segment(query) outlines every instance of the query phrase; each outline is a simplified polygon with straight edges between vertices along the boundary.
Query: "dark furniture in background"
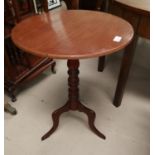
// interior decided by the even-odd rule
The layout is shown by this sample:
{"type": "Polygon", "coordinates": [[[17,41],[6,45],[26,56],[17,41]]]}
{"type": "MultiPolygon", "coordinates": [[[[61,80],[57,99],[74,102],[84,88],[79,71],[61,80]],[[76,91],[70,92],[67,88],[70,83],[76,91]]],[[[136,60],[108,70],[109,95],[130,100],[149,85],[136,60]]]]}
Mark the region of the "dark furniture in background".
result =
{"type": "Polygon", "coordinates": [[[16,101],[16,97],[15,92],[16,94],[16,89],[22,84],[23,84],[27,81],[32,79],[48,68],[51,67],[52,71],[55,72],[54,70],[55,62],[50,58],[43,58],[26,53],[18,48],[13,44],[11,39],[10,36],[11,31],[14,26],[23,19],[28,17],[32,15],[34,15],[34,11],[33,4],[31,0],[23,0],[25,1],[17,0],[4,0],[4,8],[5,6],[4,13],[5,17],[4,22],[4,50],[5,48],[4,55],[4,62],[5,60],[4,69],[5,69],[4,76],[5,79],[4,82],[5,89],[11,97],[12,101],[16,101]]]}
{"type": "MultiPolygon", "coordinates": [[[[51,67],[52,72],[56,73],[55,72],[55,62],[50,58],[43,58],[26,53],[15,46],[12,42],[10,35],[12,29],[16,24],[22,20],[35,14],[35,12],[32,0],[4,0],[4,5],[5,9],[4,10],[4,14],[5,18],[4,23],[5,28],[4,29],[4,36],[5,58],[5,72],[4,74],[5,78],[4,82],[5,90],[7,91],[13,102],[16,101],[16,91],[19,86],[34,78],[42,72],[48,68],[51,67]]],[[[37,0],[37,9],[41,12],[45,11],[46,12],[50,11],[48,9],[47,0],[37,0]]],[[[68,9],[76,9],[78,6],[78,0],[63,0],[66,4],[68,9]]]]}
{"type": "MultiPolygon", "coordinates": [[[[116,89],[114,98],[113,103],[116,107],[120,106],[123,96],[128,77],[134,55],[135,50],[137,42],[139,36],[142,37],[149,39],[150,31],[150,17],[149,4],[149,0],[140,1],[130,0],[75,0],[76,2],[76,8],[79,9],[92,10],[96,10],[110,13],[118,16],[125,19],[126,20],[133,26],[135,33],[134,38],[130,45],[126,48],[123,57],[119,76],[116,89]]],[[[103,57],[99,57],[98,64],[98,71],[102,72],[104,70],[105,64],[105,60],[106,60],[105,56],[101,56],[103,57]]]]}
{"type": "Polygon", "coordinates": [[[79,0],[79,7],[80,9],[89,10],[96,10],[96,5],[98,0],[79,0]]]}
{"type": "MultiPolygon", "coordinates": [[[[117,108],[119,105],[120,107],[123,96],[128,77],[129,73],[132,63],[136,46],[138,39],[139,36],[142,37],[149,39],[150,33],[150,15],[149,4],[149,0],[140,1],[130,0],[107,0],[107,2],[109,1],[106,11],[111,13],[125,19],[126,20],[133,26],[135,33],[133,40],[129,46],[125,49],[123,56],[120,72],[118,80],[114,98],[113,103],[117,108]]],[[[103,71],[105,63],[105,57],[101,57],[99,58],[98,71],[103,71]]],[[[106,10],[103,10],[101,7],[101,11],[104,11],[106,10]]]]}

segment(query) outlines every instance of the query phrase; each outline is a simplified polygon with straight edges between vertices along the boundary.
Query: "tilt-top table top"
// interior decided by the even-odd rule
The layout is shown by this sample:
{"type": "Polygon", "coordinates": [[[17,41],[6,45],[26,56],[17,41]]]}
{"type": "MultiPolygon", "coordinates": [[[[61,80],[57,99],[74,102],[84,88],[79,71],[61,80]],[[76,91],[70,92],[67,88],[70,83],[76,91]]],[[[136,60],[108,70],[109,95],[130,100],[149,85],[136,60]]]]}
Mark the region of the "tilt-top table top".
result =
{"type": "Polygon", "coordinates": [[[24,20],[15,26],[15,27],[12,31],[12,39],[16,46],[25,51],[39,56],[55,58],[62,59],[79,59],[83,58],[96,57],[106,55],[117,51],[127,46],[132,39],[134,33],[132,27],[129,23],[122,19],[113,15],[107,13],[103,13],[94,11],[74,10],[64,11],[53,13],[52,12],[44,13],[41,15],[36,15],[24,20]]]}

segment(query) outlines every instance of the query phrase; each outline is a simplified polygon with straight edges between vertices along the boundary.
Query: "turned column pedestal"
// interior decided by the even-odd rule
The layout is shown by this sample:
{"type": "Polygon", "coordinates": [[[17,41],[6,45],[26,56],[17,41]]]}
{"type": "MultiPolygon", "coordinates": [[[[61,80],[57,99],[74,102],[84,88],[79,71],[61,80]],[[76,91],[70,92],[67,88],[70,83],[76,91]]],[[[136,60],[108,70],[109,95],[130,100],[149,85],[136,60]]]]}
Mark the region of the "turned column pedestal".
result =
{"type": "Polygon", "coordinates": [[[61,114],[70,110],[76,111],[83,112],[88,116],[88,123],[90,128],[95,134],[104,139],[105,139],[105,137],[101,132],[97,130],[94,124],[95,119],[96,115],[94,111],[86,107],[80,102],[79,97],[79,90],[78,86],[79,84],[79,80],[78,76],[79,72],[78,68],[79,66],[79,60],[68,60],[67,64],[68,68],[68,76],[69,74],[68,83],[69,88],[68,91],[68,100],[66,104],[52,113],[53,125],[53,126],[42,138],[42,140],[44,140],[50,136],[57,128],[59,124],[59,119],[61,114]]]}
{"type": "Polygon", "coordinates": [[[133,29],[130,24],[120,18],[117,17],[110,14],[93,11],[79,10],[72,10],[68,11],[62,11],[58,13],[54,13],[49,12],[44,14],[32,17],[20,23],[13,29],[12,34],[12,38],[17,47],[21,48],[25,51],[39,56],[52,58],[59,59],[63,59],[68,60],[67,64],[68,68],[68,76],[69,74],[68,83],[69,88],[68,91],[68,100],[65,105],[60,108],[52,113],[53,125],[51,129],[41,138],[44,140],[50,136],[57,128],[59,124],[60,115],[65,112],[71,110],[75,111],[84,112],[88,117],[88,123],[90,128],[95,134],[104,139],[106,138],[102,133],[97,130],[94,124],[95,118],[95,112],[90,109],[86,107],[80,102],[79,95],[79,80],[78,76],[79,72],[78,68],[80,59],[91,58],[103,56],[116,52],[125,47],[131,42],[133,35],[133,29]],[[119,42],[115,42],[114,38],[119,35],[123,39],[119,42]]]}

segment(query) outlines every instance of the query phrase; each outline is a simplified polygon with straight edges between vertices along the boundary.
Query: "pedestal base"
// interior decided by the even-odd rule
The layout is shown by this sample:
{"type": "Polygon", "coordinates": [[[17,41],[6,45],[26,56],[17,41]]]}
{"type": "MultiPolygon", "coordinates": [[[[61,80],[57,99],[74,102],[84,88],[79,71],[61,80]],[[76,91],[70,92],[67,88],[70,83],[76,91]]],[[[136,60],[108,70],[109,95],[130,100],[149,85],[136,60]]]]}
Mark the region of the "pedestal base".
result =
{"type": "MultiPolygon", "coordinates": [[[[85,112],[83,113],[87,114],[88,118],[88,123],[91,130],[97,135],[101,138],[105,139],[106,138],[101,132],[97,130],[94,124],[95,119],[96,115],[94,111],[84,106],[83,104],[79,103],[77,108],[76,110],[80,112],[85,112]]],[[[59,119],[61,114],[70,110],[73,110],[70,107],[70,103],[66,103],[65,105],[54,112],[53,112],[52,116],[53,122],[53,127],[40,139],[44,140],[50,136],[57,128],[59,124],[59,119]]]]}
{"type": "Polygon", "coordinates": [[[67,103],[63,106],[57,110],[52,113],[53,125],[53,126],[42,138],[42,140],[44,140],[50,136],[57,128],[59,124],[59,119],[61,114],[70,110],[76,110],[80,112],[84,112],[88,117],[88,123],[91,130],[97,135],[101,138],[105,139],[105,137],[101,132],[97,130],[94,124],[95,119],[96,115],[95,112],[88,108],[83,105],[79,100],[79,91],[78,86],[79,82],[78,73],[79,73],[78,69],[79,65],[79,61],[77,60],[68,60],[68,62],[67,64],[69,69],[68,72],[69,76],[68,81],[69,89],[69,99],[67,103]]]}

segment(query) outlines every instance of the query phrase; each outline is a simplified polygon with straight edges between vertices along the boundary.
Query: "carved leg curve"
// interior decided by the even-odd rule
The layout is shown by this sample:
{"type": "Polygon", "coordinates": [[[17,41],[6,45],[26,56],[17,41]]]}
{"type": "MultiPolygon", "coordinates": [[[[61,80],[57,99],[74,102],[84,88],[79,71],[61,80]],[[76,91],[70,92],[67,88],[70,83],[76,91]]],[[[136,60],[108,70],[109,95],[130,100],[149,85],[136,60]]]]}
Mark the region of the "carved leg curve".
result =
{"type": "Polygon", "coordinates": [[[66,104],[52,113],[53,125],[53,126],[41,139],[42,141],[48,138],[57,128],[59,124],[59,119],[61,114],[65,112],[69,111],[70,107],[69,109],[69,104],[68,103],[66,104]]]}
{"type": "Polygon", "coordinates": [[[78,68],[79,66],[79,60],[68,60],[67,64],[68,68],[68,75],[69,73],[68,84],[69,87],[68,92],[68,102],[62,107],[57,110],[52,114],[53,124],[52,128],[40,139],[44,140],[50,136],[57,128],[59,124],[59,119],[61,114],[70,110],[74,110],[73,111],[77,110],[81,112],[84,112],[88,117],[88,121],[90,128],[94,133],[100,137],[100,138],[105,139],[105,137],[101,132],[97,130],[94,124],[95,118],[95,112],[81,104],[79,100],[79,90],[78,86],[79,84],[79,80],[78,76],[79,72],[78,68]]]}
{"type": "Polygon", "coordinates": [[[80,103],[79,110],[81,112],[85,112],[83,113],[87,114],[88,118],[88,121],[90,129],[97,135],[101,138],[104,139],[106,139],[105,135],[104,135],[96,128],[94,124],[96,116],[95,112],[92,110],[88,108],[81,104],[80,103]]]}

